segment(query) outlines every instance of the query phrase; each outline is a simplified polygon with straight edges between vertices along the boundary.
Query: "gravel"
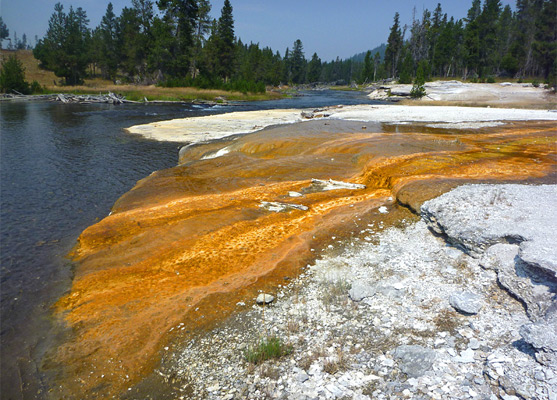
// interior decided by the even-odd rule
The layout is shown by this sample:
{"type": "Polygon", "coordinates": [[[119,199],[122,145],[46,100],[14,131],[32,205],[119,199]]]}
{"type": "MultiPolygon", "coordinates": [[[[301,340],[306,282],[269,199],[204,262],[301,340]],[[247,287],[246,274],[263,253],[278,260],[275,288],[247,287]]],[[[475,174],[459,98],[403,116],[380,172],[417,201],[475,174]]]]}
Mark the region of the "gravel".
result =
{"type": "MultiPolygon", "coordinates": [[[[454,244],[456,239],[434,233],[423,220],[368,234],[375,239],[371,242],[354,240],[345,244],[344,250],[335,254],[325,252],[296,279],[277,289],[274,303],[259,307],[253,299],[246,299],[233,316],[211,331],[199,334],[174,355],[176,362],[172,370],[159,372],[173,376],[181,399],[396,399],[402,398],[465,399],[555,399],[557,395],[557,368],[551,354],[555,336],[546,333],[548,324],[555,328],[554,299],[546,314],[535,318],[527,313],[525,305],[498,283],[498,270],[481,266],[481,258],[487,246],[477,244],[474,253],[454,244]],[[246,361],[244,352],[269,337],[278,337],[290,350],[287,355],[255,365],[246,361]],[[480,297],[482,308],[474,307],[475,314],[456,312],[449,300],[464,294],[475,301],[480,297]]],[[[469,185],[467,191],[492,194],[478,185],[469,185]]],[[[518,206],[513,209],[528,221],[529,214],[518,206]]],[[[512,185],[509,193],[529,188],[512,185]]],[[[445,232],[450,229],[436,218],[436,223],[445,232]]],[[[459,213],[463,204],[450,204],[459,213]]],[[[555,239],[555,232],[551,230],[545,233],[555,239]]],[[[545,214],[555,213],[552,204],[545,214]]],[[[468,201],[481,201],[479,196],[468,201]]],[[[536,202],[545,201],[538,196],[536,202]]]]}

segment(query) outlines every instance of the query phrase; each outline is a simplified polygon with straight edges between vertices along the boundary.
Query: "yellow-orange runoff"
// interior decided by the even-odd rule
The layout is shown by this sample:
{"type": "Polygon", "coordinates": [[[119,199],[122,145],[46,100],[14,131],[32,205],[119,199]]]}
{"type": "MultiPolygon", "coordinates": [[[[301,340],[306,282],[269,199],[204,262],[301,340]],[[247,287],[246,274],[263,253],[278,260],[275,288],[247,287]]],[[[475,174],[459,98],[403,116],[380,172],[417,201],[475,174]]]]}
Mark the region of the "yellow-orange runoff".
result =
{"type": "Polygon", "coordinates": [[[118,394],[151,371],[163,346],[172,338],[171,329],[184,321],[190,329],[223,318],[233,310],[236,301],[255,294],[255,289],[276,285],[284,275],[293,276],[315,256],[309,249],[325,246],[333,233],[339,238],[349,238],[358,228],[357,216],[363,216],[397,196],[413,206],[459,183],[474,181],[521,181],[555,176],[556,130],[552,122],[514,123],[495,128],[463,131],[436,130],[420,126],[366,126],[357,122],[313,121],[303,124],[275,127],[234,140],[193,147],[182,157],[180,166],[155,173],[141,181],[115,204],[112,214],[84,231],[72,256],[78,264],[71,291],[56,304],[56,312],[75,332],[71,339],[58,348],[52,359],[64,368],[61,377],[65,393],[101,397],[118,394]],[[342,180],[367,185],[364,190],[311,191],[311,178],[342,180]],[[306,211],[270,212],[260,207],[261,201],[278,201],[302,204],[310,208],[306,211]],[[229,153],[217,158],[201,159],[204,154],[226,146],[229,153]],[[288,192],[305,190],[304,197],[289,198],[288,192]]]}

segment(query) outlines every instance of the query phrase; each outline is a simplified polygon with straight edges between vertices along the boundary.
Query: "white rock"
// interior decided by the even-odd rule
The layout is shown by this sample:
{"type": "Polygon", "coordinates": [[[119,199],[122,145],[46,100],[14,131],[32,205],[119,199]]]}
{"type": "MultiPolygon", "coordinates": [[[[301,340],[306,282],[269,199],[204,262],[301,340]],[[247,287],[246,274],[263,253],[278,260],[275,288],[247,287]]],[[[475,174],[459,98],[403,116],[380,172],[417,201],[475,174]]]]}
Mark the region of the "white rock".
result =
{"type": "Polygon", "coordinates": [[[271,295],[270,294],[266,294],[260,293],[256,299],[256,303],[259,304],[268,304],[273,302],[275,298],[271,295]]]}

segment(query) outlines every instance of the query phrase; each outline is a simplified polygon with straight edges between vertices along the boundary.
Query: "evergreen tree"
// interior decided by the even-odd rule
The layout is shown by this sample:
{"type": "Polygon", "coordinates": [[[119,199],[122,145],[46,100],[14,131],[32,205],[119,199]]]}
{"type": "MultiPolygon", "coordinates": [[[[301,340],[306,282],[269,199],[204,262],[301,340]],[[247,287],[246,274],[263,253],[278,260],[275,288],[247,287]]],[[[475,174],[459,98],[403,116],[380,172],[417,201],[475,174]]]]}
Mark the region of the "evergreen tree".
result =
{"type": "Polygon", "coordinates": [[[464,31],[465,61],[466,69],[464,75],[465,79],[470,72],[478,75],[480,63],[480,29],[478,20],[481,12],[481,4],[480,0],[473,0],[472,5],[468,12],[466,20],[467,23],[464,31]]]}
{"type": "Polygon", "coordinates": [[[234,22],[232,13],[233,9],[229,0],[225,0],[217,26],[217,48],[219,57],[218,60],[218,74],[225,82],[232,76],[234,68],[235,45],[234,22]]]}
{"type": "Polygon", "coordinates": [[[408,84],[412,82],[413,70],[413,61],[410,50],[406,47],[403,51],[403,61],[401,66],[400,71],[399,83],[404,84],[408,84]]]}
{"type": "Polygon", "coordinates": [[[539,74],[546,78],[552,77],[551,81],[551,85],[555,87],[556,74],[557,44],[557,0],[545,0],[541,11],[538,15],[536,22],[536,32],[534,37],[533,48],[534,58],[539,67],[539,74]]]}
{"type": "Polygon", "coordinates": [[[482,12],[479,18],[480,28],[480,64],[482,68],[480,75],[485,76],[493,74],[497,64],[496,55],[497,57],[498,41],[498,22],[501,11],[501,5],[500,0],[485,0],[482,12]]]}
{"type": "Polygon", "coordinates": [[[0,70],[0,91],[7,93],[15,92],[23,94],[29,93],[29,84],[25,80],[25,69],[22,63],[15,55],[10,55],[2,64],[0,70]]]}
{"type": "Polygon", "coordinates": [[[141,21],[136,9],[132,8],[124,7],[118,19],[118,42],[117,47],[119,49],[118,65],[128,77],[132,78],[138,74],[144,58],[143,37],[141,33],[141,21]]]}
{"type": "Polygon", "coordinates": [[[281,80],[286,83],[287,83],[291,82],[292,78],[291,63],[291,56],[289,48],[287,47],[285,51],[285,54],[283,60],[283,65],[282,76],[281,80]]]}
{"type": "Polygon", "coordinates": [[[365,57],[364,62],[364,69],[363,67],[361,82],[364,83],[371,81],[373,79],[373,73],[374,69],[372,63],[373,63],[372,58],[371,52],[372,51],[368,50],[365,57]]]}
{"type": "Polygon", "coordinates": [[[2,48],[2,44],[3,40],[5,40],[9,38],[9,30],[6,25],[3,21],[1,15],[0,18],[0,49],[2,48]]]}
{"type": "Polygon", "coordinates": [[[497,51],[496,58],[498,62],[497,69],[498,74],[505,69],[502,64],[503,64],[503,60],[506,55],[509,54],[510,46],[513,39],[512,34],[513,18],[513,14],[511,9],[509,5],[506,5],[501,14],[497,23],[497,51]]]}
{"type": "Polygon", "coordinates": [[[208,0],[198,0],[198,18],[196,22],[194,45],[194,49],[192,59],[192,76],[195,80],[198,74],[199,63],[201,63],[203,47],[206,42],[205,38],[208,33],[210,33],[212,22],[212,18],[210,17],[211,5],[208,0]]]}
{"type": "Polygon", "coordinates": [[[318,57],[317,53],[314,53],[311,60],[308,65],[307,80],[311,83],[318,82],[320,79],[322,67],[321,59],[318,57]]]}
{"type": "Polygon", "coordinates": [[[120,50],[118,44],[119,30],[118,21],[114,13],[112,3],[108,3],[105,15],[103,16],[99,27],[100,31],[100,36],[102,41],[101,47],[102,51],[99,63],[104,78],[111,79],[115,79],[118,67],[120,56],[120,50]]]}
{"type": "Polygon", "coordinates": [[[58,3],[55,6],[55,10],[49,21],[49,27],[44,39],[39,41],[35,47],[34,54],[44,67],[53,71],[55,75],[64,78],[66,84],[73,85],[81,83],[85,75],[85,71],[89,61],[88,37],[89,33],[86,24],[86,16],[83,10],[75,12],[71,6],[68,15],[64,13],[62,4],[58,3]]]}
{"type": "Polygon", "coordinates": [[[196,0],[158,0],[159,9],[165,13],[162,21],[169,27],[172,40],[167,36],[167,29],[159,26],[156,32],[164,35],[157,40],[170,47],[166,48],[170,53],[170,59],[162,63],[165,67],[163,72],[176,77],[186,77],[190,71],[190,68],[194,45],[194,32],[198,15],[198,8],[196,0]]]}
{"type": "Polygon", "coordinates": [[[296,84],[301,84],[305,82],[306,76],[306,62],[303,51],[303,46],[301,40],[297,39],[294,43],[292,54],[290,61],[291,72],[292,76],[292,82],[296,84]]]}
{"type": "Polygon", "coordinates": [[[417,69],[416,76],[415,81],[414,79],[414,84],[409,95],[413,98],[420,98],[426,95],[425,84],[425,75],[422,62],[420,62],[417,69]]]}
{"type": "Polygon", "coordinates": [[[176,40],[173,34],[173,27],[172,23],[167,23],[168,16],[164,16],[161,20],[157,15],[154,19],[151,27],[152,41],[147,59],[149,70],[157,72],[159,78],[163,77],[167,74],[172,74],[175,63],[172,61],[175,54],[175,48],[176,40]]]}
{"type": "Polygon", "coordinates": [[[385,53],[385,59],[386,69],[391,77],[396,77],[398,70],[398,64],[402,48],[403,40],[402,32],[399,23],[399,12],[395,13],[394,22],[391,28],[387,43],[387,47],[385,53]]]}

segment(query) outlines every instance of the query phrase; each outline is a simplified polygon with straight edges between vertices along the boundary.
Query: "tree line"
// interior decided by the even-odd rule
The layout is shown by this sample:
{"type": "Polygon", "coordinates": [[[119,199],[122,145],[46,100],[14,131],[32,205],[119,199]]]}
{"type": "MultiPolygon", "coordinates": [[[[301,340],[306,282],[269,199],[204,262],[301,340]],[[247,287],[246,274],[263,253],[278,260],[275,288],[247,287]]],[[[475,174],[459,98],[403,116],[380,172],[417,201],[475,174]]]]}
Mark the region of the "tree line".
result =
{"type": "Polygon", "coordinates": [[[477,81],[489,81],[498,76],[522,79],[528,77],[543,78],[555,87],[557,69],[557,0],[517,0],[515,13],[508,5],[503,8],[499,0],[473,0],[466,18],[457,21],[443,12],[440,3],[433,12],[425,9],[421,18],[417,18],[415,8],[411,27],[401,27],[398,12],[394,17],[394,22],[390,29],[385,55],[384,68],[387,77],[397,78],[404,83],[410,83],[421,66],[426,77],[455,77],[477,81]],[[404,39],[408,28],[409,32],[408,39],[404,39]]]}
{"type": "MultiPolygon", "coordinates": [[[[34,54],[44,68],[51,70],[68,85],[80,84],[84,78],[98,76],[115,81],[149,84],[154,83],[164,86],[192,86],[254,92],[263,92],[266,85],[301,84],[317,82],[362,83],[394,78],[404,83],[411,83],[420,72],[425,80],[434,77],[452,77],[479,81],[489,80],[496,76],[521,78],[538,76],[554,83],[556,74],[557,38],[557,0],[517,0],[515,12],[508,6],[503,8],[499,0],[473,0],[466,18],[458,20],[444,13],[439,3],[433,12],[425,9],[419,19],[414,11],[411,25],[401,26],[399,14],[395,14],[386,45],[348,59],[323,62],[316,53],[306,60],[302,40],[297,40],[282,54],[267,47],[261,48],[258,43],[245,43],[235,37],[233,11],[230,1],[225,0],[219,19],[212,19],[210,0],[131,0],[130,7],[124,7],[117,17],[110,2],[99,25],[91,29],[85,9],[71,7],[66,12],[60,3],[55,5],[46,35],[36,43],[34,54]]],[[[7,35],[5,24],[1,23],[2,31],[7,35]]]]}
{"type": "MultiPolygon", "coordinates": [[[[124,7],[118,17],[114,12],[113,6],[110,2],[100,23],[96,28],[90,29],[86,12],[81,8],[65,10],[60,3],[56,4],[45,37],[38,42],[34,49],[34,54],[44,68],[51,70],[69,85],[80,84],[86,76],[98,76],[115,81],[120,80],[135,83],[157,83],[164,86],[195,86],[203,88],[219,88],[255,92],[265,91],[265,85],[277,85],[282,82],[305,83],[306,62],[301,41],[295,41],[292,51],[287,49],[284,56],[267,47],[261,49],[258,43],[245,44],[235,37],[232,5],[229,0],[225,0],[219,19],[210,18],[211,5],[208,0],[159,0],[155,3],[150,0],[132,0],[130,7],[124,7]]],[[[320,75],[320,61],[315,54],[316,59],[308,64],[314,77],[320,75]]]]}

